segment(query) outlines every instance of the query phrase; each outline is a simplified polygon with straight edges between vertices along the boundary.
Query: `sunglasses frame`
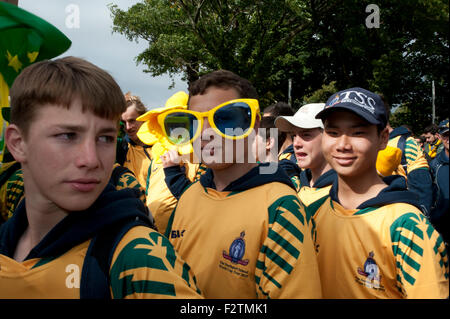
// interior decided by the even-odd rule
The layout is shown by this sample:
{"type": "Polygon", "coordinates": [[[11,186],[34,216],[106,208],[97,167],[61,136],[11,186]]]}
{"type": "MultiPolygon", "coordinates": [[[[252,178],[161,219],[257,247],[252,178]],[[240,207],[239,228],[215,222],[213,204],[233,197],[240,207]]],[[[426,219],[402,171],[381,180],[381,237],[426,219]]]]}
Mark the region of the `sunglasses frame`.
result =
{"type": "Polygon", "coordinates": [[[222,137],[227,139],[236,140],[242,139],[248,137],[253,130],[256,120],[256,114],[261,118],[258,100],[254,99],[234,99],[225,102],[215,107],[208,111],[203,112],[199,112],[190,110],[182,109],[172,109],[158,115],[157,120],[165,136],[170,140],[170,136],[166,131],[165,127],[164,122],[167,116],[174,113],[184,113],[193,115],[199,122],[196,131],[188,142],[180,143],[175,145],[180,145],[190,143],[197,139],[200,134],[201,134],[204,122],[204,118],[207,118],[210,125],[217,134],[222,137]],[[214,121],[214,115],[217,110],[221,108],[237,102],[242,102],[248,105],[250,109],[251,113],[251,122],[249,127],[246,132],[242,135],[236,136],[230,136],[223,133],[218,129],[214,121]]]}

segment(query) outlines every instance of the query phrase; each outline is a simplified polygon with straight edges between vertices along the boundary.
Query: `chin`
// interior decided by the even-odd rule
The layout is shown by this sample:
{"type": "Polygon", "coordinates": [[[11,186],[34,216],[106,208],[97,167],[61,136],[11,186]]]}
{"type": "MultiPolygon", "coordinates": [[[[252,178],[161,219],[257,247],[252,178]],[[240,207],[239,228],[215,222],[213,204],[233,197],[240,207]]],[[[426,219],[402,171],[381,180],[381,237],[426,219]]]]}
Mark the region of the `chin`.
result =
{"type": "Polygon", "coordinates": [[[82,211],[86,210],[93,205],[94,202],[98,199],[99,195],[100,194],[79,194],[82,196],[72,196],[63,201],[59,200],[59,203],[54,202],[64,210],[69,212],[82,211]]]}
{"type": "Polygon", "coordinates": [[[222,170],[230,167],[234,164],[232,163],[204,163],[207,167],[212,169],[213,170],[222,170]]]}

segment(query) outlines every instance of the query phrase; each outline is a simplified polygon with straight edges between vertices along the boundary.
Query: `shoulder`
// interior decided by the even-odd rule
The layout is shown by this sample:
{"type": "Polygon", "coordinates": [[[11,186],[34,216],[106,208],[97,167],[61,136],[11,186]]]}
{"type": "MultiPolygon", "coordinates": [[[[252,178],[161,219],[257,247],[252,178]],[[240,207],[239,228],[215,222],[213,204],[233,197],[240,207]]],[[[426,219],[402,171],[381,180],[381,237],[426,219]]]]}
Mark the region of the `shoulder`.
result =
{"type": "Polygon", "coordinates": [[[121,239],[114,252],[110,271],[111,285],[114,298],[123,298],[129,296],[139,296],[147,298],[191,298],[199,296],[200,291],[196,286],[196,280],[189,267],[178,255],[169,240],[164,236],[158,232],[146,226],[137,226],[130,229],[121,239]]]}

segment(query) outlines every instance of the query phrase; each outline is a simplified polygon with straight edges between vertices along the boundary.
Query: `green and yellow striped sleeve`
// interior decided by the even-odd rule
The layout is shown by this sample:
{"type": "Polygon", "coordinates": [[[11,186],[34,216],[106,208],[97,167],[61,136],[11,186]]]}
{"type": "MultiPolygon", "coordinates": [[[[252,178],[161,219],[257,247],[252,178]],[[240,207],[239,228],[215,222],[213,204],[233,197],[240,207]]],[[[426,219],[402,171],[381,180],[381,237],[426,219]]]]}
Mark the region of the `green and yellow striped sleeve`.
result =
{"type": "Polygon", "coordinates": [[[321,298],[321,289],[317,262],[311,235],[311,225],[308,221],[305,211],[297,196],[289,195],[279,199],[268,208],[269,216],[269,224],[267,237],[264,241],[259,254],[255,272],[256,289],[259,298],[321,298]]]}
{"type": "Polygon", "coordinates": [[[432,299],[449,297],[449,282],[448,278],[449,272],[448,258],[444,243],[441,236],[439,235],[423,214],[409,212],[403,215],[394,221],[390,228],[390,233],[392,245],[392,250],[396,261],[397,283],[398,290],[402,293],[405,298],[430,298],[432,299]]]}
{"type": "Polygon", "coordinates": [[[428,163],[424,154],[422,150],[413,137],[408,137],[405,144],[405,156],[407,164],[407,169],[408,173],[409,173],[416,169],[428,169],[429,167],[428,163]]]}
{"type": "Polygon", "coordinates": [[[183,261],[177,253],[168,239],[159,233],[147,227],[139,226],[128,231],[119,243],[113,255],[112,264],[110,272],[110,281],[112,297],[117,298],[135,299],[139,298],[152,299],[169,299],[173,298],[182,299],[203,298],[199,289],[196,283],[196,279],[188,264],[183,261]]]}

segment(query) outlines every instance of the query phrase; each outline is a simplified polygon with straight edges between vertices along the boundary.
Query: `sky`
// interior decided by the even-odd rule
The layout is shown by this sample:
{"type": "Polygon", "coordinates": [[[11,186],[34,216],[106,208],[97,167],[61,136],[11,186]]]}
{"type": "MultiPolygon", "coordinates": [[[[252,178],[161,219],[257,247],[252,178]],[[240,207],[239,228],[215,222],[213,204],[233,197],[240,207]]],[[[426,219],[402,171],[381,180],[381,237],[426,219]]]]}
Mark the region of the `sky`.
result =
{"type": "Polygon", "coordinates": [[[171,95],[180,90],[187,91],[187,83],[181,80],[181,75],[174,78],[176,86],[172,89],[168,89],[172,82],[169,76],[152,77],[150,73],[144,73],[145,65],[136,65],[136,56],[145,50],[148,45],[147,41],[132,42],[126,39],[124,35],[117,33],[112,33],[112,20],[110,11],[107,6],[110,3],[115,4],[124,11],[139,1],[131,0],[18,0],[19,7],[32,13],[52,24],[67,36],[72,42],[71,48],[58,57],[73,56],[83,58],[109,72],[118,83],[124,93],[129,91],[134,95],[139,96],[144,104],[149,109],[164,106],[165,102],[171,95]]]}

